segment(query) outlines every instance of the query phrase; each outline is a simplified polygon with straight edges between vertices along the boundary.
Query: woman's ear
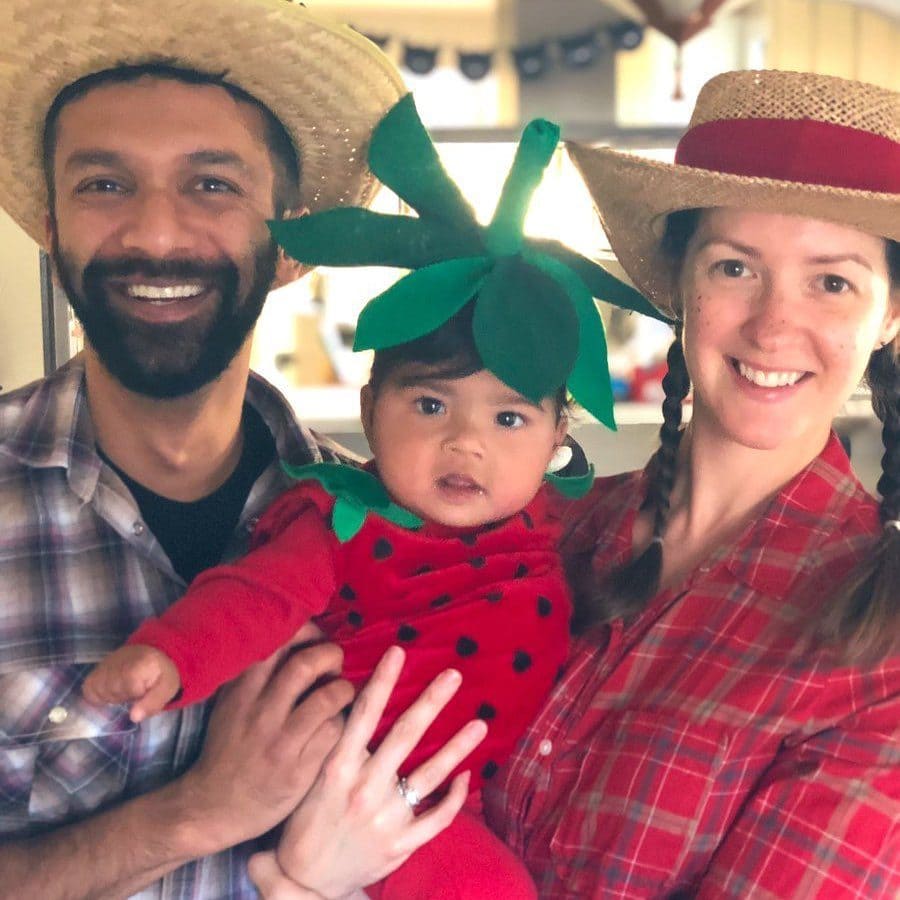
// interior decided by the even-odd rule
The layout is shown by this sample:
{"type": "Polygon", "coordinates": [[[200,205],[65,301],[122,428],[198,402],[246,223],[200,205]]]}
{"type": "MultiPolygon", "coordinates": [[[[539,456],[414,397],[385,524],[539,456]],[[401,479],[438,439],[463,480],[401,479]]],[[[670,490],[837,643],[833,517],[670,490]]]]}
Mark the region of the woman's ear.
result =
{"type": "MultiPolygon", "coordinates": [[[[297,280],[311,271],[314,267],[299,262],[286,254],[283,248],[279,246],[278,249],[275,274],[272,285],[272,289],[280,288],[297,280]]],[[[284,219],[298,218],[309,214],[308,209],[303,208],[299,210],[286,210],[283,216],[284,219]]]]}

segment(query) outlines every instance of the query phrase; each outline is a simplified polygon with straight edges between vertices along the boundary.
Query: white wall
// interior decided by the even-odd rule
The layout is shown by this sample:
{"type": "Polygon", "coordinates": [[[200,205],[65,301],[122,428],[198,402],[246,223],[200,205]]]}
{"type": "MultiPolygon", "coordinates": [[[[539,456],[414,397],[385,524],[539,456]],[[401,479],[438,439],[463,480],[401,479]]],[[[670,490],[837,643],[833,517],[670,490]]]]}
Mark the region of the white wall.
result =
{"type": "Polygon", "coordinates": [[[38,246],[0,209],[0,385],[4,392],[43,376],[42,329],[38,246]]]}

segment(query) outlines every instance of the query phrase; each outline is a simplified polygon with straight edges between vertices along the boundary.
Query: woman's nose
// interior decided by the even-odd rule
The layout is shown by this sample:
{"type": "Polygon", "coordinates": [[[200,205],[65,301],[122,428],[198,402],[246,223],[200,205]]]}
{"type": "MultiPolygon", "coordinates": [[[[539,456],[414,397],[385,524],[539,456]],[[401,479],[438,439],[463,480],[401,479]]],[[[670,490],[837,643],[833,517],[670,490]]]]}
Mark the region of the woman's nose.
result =
{"type": "Polygon", "coordinates": [[[774,281],[763,284],[759,292],[752,302],[747,319],[742,330],[746,339],[754,346],[763,351],[779,350],[785,343],[790,341],[797,328],[797,318],[802,312],[799,308],[799,297],[793,295],[789,288],[774,281]]]}

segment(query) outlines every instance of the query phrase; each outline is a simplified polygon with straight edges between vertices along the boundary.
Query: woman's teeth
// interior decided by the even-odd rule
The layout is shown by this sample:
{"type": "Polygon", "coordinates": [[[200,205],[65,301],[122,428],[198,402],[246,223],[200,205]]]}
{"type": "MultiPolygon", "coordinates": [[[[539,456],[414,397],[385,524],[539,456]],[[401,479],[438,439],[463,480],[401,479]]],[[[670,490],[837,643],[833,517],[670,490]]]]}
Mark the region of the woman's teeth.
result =
{"type": "Polygon", "coordinates": [[[163,286],[138,284],[127,286],[128,297],[141,300],[164,301],[192,298],[202,293],[204,289],[203,285],[195,284],[187,284],[169,285],[163,286]]]}
{"type": "Polygon", "coordinates": [[[803,376],[804,372],[788,371],[779,372],[775,371],[762,371],[754,369],[742,362],[738,361],[737,366],[738,371],[741,376],[755,385],[768,388],[789,386],[794,384],[803,376]]]}

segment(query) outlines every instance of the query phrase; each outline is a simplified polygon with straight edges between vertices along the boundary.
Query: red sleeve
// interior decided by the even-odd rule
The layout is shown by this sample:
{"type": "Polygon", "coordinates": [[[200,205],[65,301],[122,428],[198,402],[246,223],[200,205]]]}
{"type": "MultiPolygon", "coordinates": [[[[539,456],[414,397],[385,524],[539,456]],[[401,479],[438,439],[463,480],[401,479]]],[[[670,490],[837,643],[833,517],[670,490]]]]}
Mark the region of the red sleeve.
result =
{"type": "Polygon", "coordinates": [[[799,897],[832,900],[848,898],[893,900],[900,896],[900,744],[897,723],[900,718],[900,694],[862,711],[841,727],[832,727],[794,746],[786,747],[757,787],[717,851],[699,887],[696,898],[799,897]]]}
{"type": "Polygon", "coordinates": [[[323,611],[334,592],[333,537],[315,504],[294,505],[292,517],[285,514],[289,507],[279,501],[260,521],[262,537],[256,537],[254,549],[235,563],[211,568],[195,578],[186,594],[158,618],[146,620],[127,642],[153,646],[168,655],[178,667],[183,691],[174,706],[183,706],[206,698],[222,685],[284,645],[309,618],[323,611]]]}

